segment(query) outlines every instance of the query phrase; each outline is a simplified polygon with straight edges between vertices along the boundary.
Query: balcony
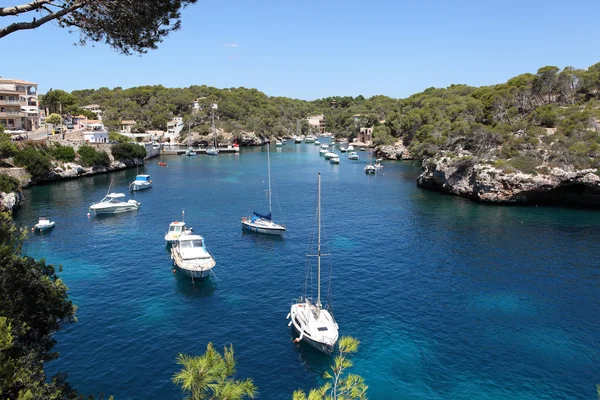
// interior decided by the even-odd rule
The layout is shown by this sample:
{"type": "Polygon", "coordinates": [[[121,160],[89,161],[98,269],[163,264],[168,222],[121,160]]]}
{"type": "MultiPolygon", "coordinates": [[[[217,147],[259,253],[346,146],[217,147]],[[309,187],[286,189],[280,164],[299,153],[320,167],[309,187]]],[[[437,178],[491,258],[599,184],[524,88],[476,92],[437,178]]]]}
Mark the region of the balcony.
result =
{"type": "Polygon", "coordinates": [[[0,100],[0,105],[17,105],[24,106],[28,103],[26,101],[16,100],[0,100]]]}
{"type": "Polygon", "coordinates": [[[0,117],[25,117],[26,115],[27,114],[19,111],[7,111],[5,112],[0,112],[0,117]]]}

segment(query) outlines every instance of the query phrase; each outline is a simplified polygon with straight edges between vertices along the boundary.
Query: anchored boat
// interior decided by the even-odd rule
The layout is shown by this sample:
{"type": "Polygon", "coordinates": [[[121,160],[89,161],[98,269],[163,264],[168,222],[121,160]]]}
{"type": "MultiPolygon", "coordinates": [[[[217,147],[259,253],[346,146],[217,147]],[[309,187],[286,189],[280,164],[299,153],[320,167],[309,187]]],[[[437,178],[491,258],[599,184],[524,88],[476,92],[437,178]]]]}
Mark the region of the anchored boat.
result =
{"type": "Polygon", "coordinates": [[[206,248],[203,237],[199,235],[191,234],[180,236],[171,249],[171,257],[176,265],[183,274],[194,279],[201,279],[209,276],[216,262],[206,248]]]}
{"type": "Polygon", "coordinates": [[[257,212],[254,212],[250,215],[246,217],[242,217],[241,224],[242,222],[242,227],[250,231],[258,233],[274,235],[282,235],[285,233],[286,229],[284,225],[280,225],[272,221],[272,206],[271,197],[272,193],[271,188],[270,159],[270,154],[269,145],[267,145],[268,175],[268,187],[267,196],[269,200],[269,214],[261,214],[257,212]]]}
{"type": "MultiPolygon", "coordinates": [[[[317,210],[318,220],[317,259],[317,298],[316,302],[304,295],[298,299],[292,304],[291,309],[287,316],[290,321],[287,325],[292,327],[296,334],[299,335],[294,341],[296,343],[302,341],[317,349],[328,355],[332,353],[338,338],[338,325],[334,318],[329,303],[324,307],[321,303],[321,191],[321,177],[319,172],[318,179],[318,206],[317,210]]],[[[308,292],[307,284],[305,284],[304,294],[308,292]]]]}
{"type": "Polygon", "coordinates": [[[54,221],[50,221],[49,218],[45,217],[39,217],[39,220],[37,224],[36,223],[32,229],[32,230],[43,231],[48,230],[54,227],[55,226],[55,222],[54,221]]]}
{"type": "Polygon", "coordinates": [[[141,203],[131,199],[127,201],[124,201],[125,194],[121,193],[109,193],[99,202],[91,205],[89,209],[93,211],[97,214],[112,214],[124,212],[137,210],[141,203]]]}
{"type": "Polygon", "coordinates": [[[150,188],[152,185],[152,180],[150,179],[150,175],[137,175],[135,179],[130,185],[131,190],[134,191],[138,191],[150,188]]]}

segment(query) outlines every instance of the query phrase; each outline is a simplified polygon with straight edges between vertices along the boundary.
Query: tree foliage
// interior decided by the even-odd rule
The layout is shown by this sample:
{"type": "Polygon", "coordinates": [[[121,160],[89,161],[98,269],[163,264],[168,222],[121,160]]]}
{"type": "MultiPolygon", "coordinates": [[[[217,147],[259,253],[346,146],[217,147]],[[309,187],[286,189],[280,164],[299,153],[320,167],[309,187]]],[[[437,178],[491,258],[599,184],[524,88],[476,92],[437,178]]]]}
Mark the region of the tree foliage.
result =
{"type": "Polygon", "coordinates": [[[346,370],[353,365],[349,357],[357,352],[360,342],[353,337],[345,336],[340,339],[338,343],[339,351],[329,371],[325,372],[324,377],[327,381],[324,385],[309,392],[308,397],[304,391],[298,390],[293,393],[293,400],[367,400],[367,391],[368,387],[364,382],[363,378],[355,374],[345,374],[346,370]]]}
{"type": "Polygon", "coordinates": [[[182,366],[181,370],[174,375],[172,379],[184,392],[188,394],[187,398],[191,400],[202,400],[206,399],[221,400],[240,400],[246,398],[255,398],[257,390],[253,383],[252,379],[240,380],[234,379],[236,363],[232,346],[225,347],[222,355],[209,343],[206,351],[203,355],[195,357],[181,354],[177,357],[177,362],[182,366]]]}
{"type": "Polygon", "coordinates": [[[7,193],[14,192],[18,190],[19,190],[20,185],[19,181],[15,178],[6,174],[2,173],[0,173],[0,192],[7,193]]]}
{"type": "Polygon", "coordinates": [[[15,226],[8,212],[1,212],[0,217],[0,399],[48,399],[53,398],[70,399],[79,398],[62,377],[58,376],[48,381],[43,369],[43,363],[56,358],[57,354],[51,351],[56,341],[51,336],[64,325],[74,321],[75,308],[67,296],[68,289],[56,274],[53,266],[40,261],[21,255],[21,247],[24,233],[15,226]]]}
{"type": "Polygon", "coordinates": [[[195,0],[49,0],[30,0],[30,2],[21,5],[0,7],[0,18],[4,17],[7,21],[13,16],[31,17],[30,22],[13,22],[0,29],[0,38],[21,30],[33,29],[52,21],[57,21],[60,28],[78,28],[80,45],[89,41],[105,43],[114,49],[124,54],[143,53],[150,49],[156,49],[158,44],[171,32],[179,29],[181,25],[181,9],[188,5],[197,2],[195,0]]]}
{"type": "Polygon", "coordinates": [[[113,156],[116,160],[128,160],[137,159],[142,160],[146,157],[147,153],[145,147],[137,144],[129,143],[119,143],[111,145],[111,152],[113,156]]]}
{"type": "Polygon", "coordinates": [[[52,168],[52,163],[50,157],[47,153],[44,145],[36,146],[29,143],[17,151],[13,158],[14,162],[18,166],[25,167],[29,173],[34,178],[40,178],[47,174],[52,168]]]}
{"type": "Polygon", "coordinates": [[[102,166],[106,167],[110,165],[110,159],[108,155],[105,151],[101,150],[97,150],[93,147],[88,145],[84,145],[79,148],[78,152],[80,161],[83,166],[92,167],[98,167],[102,166]]]}

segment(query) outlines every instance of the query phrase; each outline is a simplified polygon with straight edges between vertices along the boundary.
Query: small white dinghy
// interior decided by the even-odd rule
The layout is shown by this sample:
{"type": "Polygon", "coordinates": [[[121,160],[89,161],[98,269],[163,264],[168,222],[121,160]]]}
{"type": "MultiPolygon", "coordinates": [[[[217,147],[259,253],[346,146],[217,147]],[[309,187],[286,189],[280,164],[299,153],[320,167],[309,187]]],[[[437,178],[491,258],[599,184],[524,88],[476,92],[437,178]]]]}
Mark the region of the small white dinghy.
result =
{"type": "Polygon", "coordinates": [[[36,231],[43,231],[48,230],[54,227],[55,226],[55,222],[54,221],[50,221],[47,217],[39,217],[39,220],[37,224],[36,223],[32,229],[32,231],[38,230],[36,231]]]}

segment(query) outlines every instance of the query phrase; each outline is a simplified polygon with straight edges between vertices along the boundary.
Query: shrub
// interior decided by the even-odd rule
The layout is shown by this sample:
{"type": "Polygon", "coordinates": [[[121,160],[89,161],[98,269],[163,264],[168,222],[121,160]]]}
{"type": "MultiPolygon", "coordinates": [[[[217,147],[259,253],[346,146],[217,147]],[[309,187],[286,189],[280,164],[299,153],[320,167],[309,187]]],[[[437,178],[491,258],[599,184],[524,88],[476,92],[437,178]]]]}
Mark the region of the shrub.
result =
{"type": "Polygon", "coordinates": [[[0,133],[0,157],[5,158],[14,156],[18,150],[16,145],[11,141],[11,135],[9,134],[0,133]]]}
{"type": "Polygon", "coordinates": [[[56,146],[50,149],[50,153],[55,159],[66,162],[71,162],[75,160],[75,152],[73,148],[69,146],[63,146],[57,143],[56,146]]]}
{"type": "Polygon", "coordinates": [[[18,180],[15,178],[11,176],[7,175],[3,173],[0,173],[0,192],[8,193],[13,192],[14,192],[18,189],[20,185],[18,180]]]}
{"type": "Polygon", "coordinates": [[[78,151],[80,160],[82,165],[90,167],[101,166],[110,166],[110,159],[108,155],[105,151],[98,151],[94,148],[86,145],[87,146],[81,146],[78,151]]]}
{"type": "Polygon", "coordinates": [[[120,134],[116,132],[109,132],[109,141],[113,142],[126,143],[130,141],[130,138],[124,135],[120,134]]]}
{"type": "Polygon", "coordinates": [[[111,146],[111,152],[114,158],[118,160],[143,159],[147,153],[145,147],[136,144],[128,143],[119,143],[111,146]]]}
{"type": "Polygon", "coordinates": [[[49,156],[39,149],[32,146],[28,146],[19,150],[18,150],[13,159],[15,164],[26,168],[29,173],[35,178],[38,178],[43,176],[52,169],[52,164],[49,156]]]}
{"type": "Polygon", "coordinates": [[[507,164],[524,173],[528,174],[532,174],[536,175],[538,171],[537,171],[536,167],[542,164],[541,161],[532,157],[524,156],[519,156],[521,157],[516,157],[507,161],[507,164]]]}

